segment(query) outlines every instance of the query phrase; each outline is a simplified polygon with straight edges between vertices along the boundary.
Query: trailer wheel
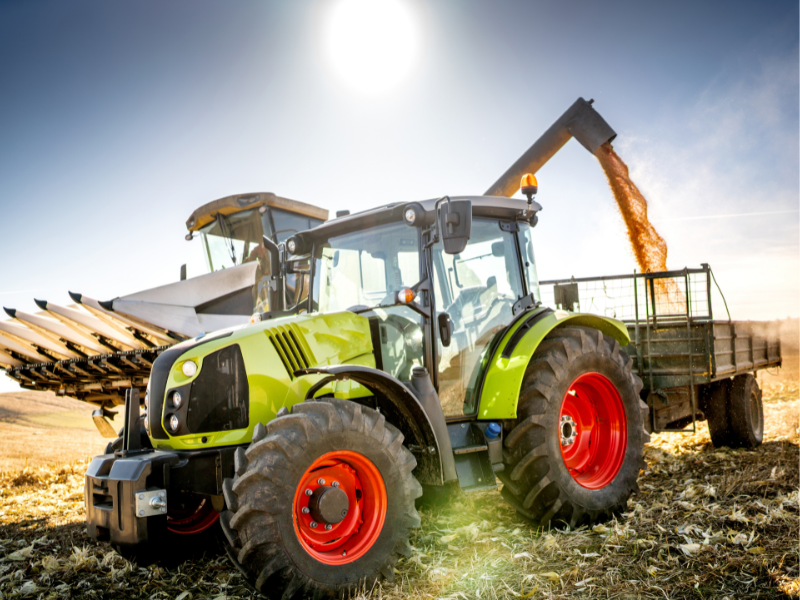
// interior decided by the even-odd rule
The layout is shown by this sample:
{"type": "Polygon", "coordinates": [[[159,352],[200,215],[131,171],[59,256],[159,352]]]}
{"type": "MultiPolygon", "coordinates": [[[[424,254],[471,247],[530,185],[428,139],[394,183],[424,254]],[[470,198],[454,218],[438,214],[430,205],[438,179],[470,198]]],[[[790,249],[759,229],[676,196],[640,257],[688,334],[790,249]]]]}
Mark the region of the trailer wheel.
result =
{"type": "Polygon", "coordinates": [[[542,527],[555,520],[568,523],[571,528],[604,520],[625,510],[629,496],[638,490],[637,480],[640,469],[645,467],[643,448],[650,438],[644,427],[648,407],[640,400],[641,380],[631,372],[632,361],[615,340],[594,329],[578,327],[556,329],[540,344],[530,362],[523,383],[518,405],[518,418],[505,424],[510,430],[506,437],[504,457],[506,468],[498,474],[503,484],[502,495],[519,513],[542,527]]]}
{"type": "Polygon", "coordinates": [[[712,443],[715,447],[730,446],[732,443],[728,407],[728,402],[730,394],[731,380],[727,379],[702,386],[701,392],[705,398],[705,413],[712,443]]]}
{"type": "Polygon", "coordinates": [[[391,581],[399,554],[410,556],[409,531],[421,523],[414,504],[423,491],[412,473],[417,461],[402,444],[403,435],[378,412],[350,401],[328,399],[300,404],[265,425],[257,425],[250,448],[235,453],[235,476],[222,484],[227,507],[221,519],[229,557],[255,590],[271,598],[303,598],[327,593],[340,594],[364,585],[369,588],[381,575],[391,581]]]}
{"type": "Polygon", "coordinates": [[[712,443],[716,447],[728,446],[734,448],[755,448],[763,442],[763,410],[761,392],[755,378],[748,373],[711,384],[705,391],[706,397],[705,411],[712,443]]]}
{"type": "Polygon", "coordinates": [[[729,388],[728,410],[730,425],[729,440],[731,447],[755,448],[763,442],[763,426],[764,422],[763,415],[762,396],[756,379],[750,374],[734,376],[729,388]]]}

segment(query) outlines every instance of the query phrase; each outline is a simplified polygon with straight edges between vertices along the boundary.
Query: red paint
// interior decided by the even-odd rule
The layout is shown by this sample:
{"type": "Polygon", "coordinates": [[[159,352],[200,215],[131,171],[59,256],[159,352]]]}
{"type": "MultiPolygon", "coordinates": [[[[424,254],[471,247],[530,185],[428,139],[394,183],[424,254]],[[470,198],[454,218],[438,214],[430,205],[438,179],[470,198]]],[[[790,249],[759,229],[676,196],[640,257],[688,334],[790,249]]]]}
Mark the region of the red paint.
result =
{"type": "MultiPolygon", "coordinates": [[[[562,402],[560,417],[568,414],[574,421],[578,432],[573,445],[561,446],[562,457],[574,480],[582,486],[589,489],[600,489],[610,484],[619,472],[624,460],[627,443],[627,424],[624,406],[618,390],[606,377],[598,373],[590,372],[578,377],[571,385],[562,402]]],[[[562,421],[559,417],[559,428],[562,421]]]]}
{"type": "Polygon", "coordinates": [[[192,535],[200,533],[208,529],[216,523],[219,518],[219,514],[208,499],[202,497],[196,505],[185,510],[170,509],[167,516],[167,528],[170,532],[181,535],[192,535]]]}
{"type": "Polygon", "coordinates": [[[365,554],[374,544],[382,531],[387,507],[387,495],[383,479],[375,465],[364,456],[355,452],[342,450],[327,453],[316,460],[306,471],[301,478],[295,493],[293,515],[295,532],[304,548],[309,554],[324,564],[339,565],[353,562],[365,554]],[[347,516],[339,523],[333,524],[331,530],[326,531],[322,523],[315,528],[310,527],[312,520],[311,515],[302,513],[302,509],[308,506],[309,497],[305,493],[307,489],[313,491],[322,485],[331,485],[335,480],[348,497],[349,505],[347,516]],[[325,484],[317,483],[320,478],[325,479],[325,484]]]}

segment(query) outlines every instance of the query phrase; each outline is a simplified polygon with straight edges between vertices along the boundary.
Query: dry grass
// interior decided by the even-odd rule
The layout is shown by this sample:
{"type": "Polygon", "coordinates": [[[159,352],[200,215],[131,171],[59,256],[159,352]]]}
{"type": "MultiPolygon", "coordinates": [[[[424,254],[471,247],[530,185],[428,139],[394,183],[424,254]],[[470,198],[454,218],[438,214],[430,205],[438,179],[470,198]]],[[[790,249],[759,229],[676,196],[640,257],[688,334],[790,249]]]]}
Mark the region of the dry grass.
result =
{"type": "MultiPolygon", "coordinates": [[[[107,442],[98,433],[91,419],[92,406],[75,399],[57,396],[49,392],[32,392],[24,391],[0,394],[0,471],[10,471],[45,465],[54,467],[86,458],[102,452],[107,442]]],[[[116,417],[115,422],[121,422],[122,418],[116,417]]]]}
{"type": "MultiPolygon", "coordinates": [[[[655,437],[646,452],[648,467],[640,479],[641,493],[632,498],[623,519],[590,529],[538,531],[516,516],[495,492],[463,497],[440,509],[422,511],[423,526],[413,537],[414,556],[398,564],[395,584],[385,584],[365,595],[382,598],[514,599],[519,598],[773,598],[799,595],[798,568],[798,385],[784,383],[765,392],[766,438],[764,445],[753,451],[712,448],[704,424],[696,434],[662,434],[655,437]]],[[[84,462],[68,466],[15,470],[0,475],[0,598],[194,598],[250,597],[239,576],[219,554],[175,566],[138,567],[117,556],[107,545],[87,539],[82,523],[84,462]]]]}

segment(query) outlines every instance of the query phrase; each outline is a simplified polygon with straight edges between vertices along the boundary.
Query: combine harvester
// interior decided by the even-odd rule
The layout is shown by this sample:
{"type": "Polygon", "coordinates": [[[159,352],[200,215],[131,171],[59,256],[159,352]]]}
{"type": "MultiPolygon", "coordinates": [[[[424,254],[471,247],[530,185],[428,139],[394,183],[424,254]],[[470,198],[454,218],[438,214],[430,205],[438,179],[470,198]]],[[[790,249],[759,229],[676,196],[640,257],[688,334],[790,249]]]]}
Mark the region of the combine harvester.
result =
{"type": "MultiPolygon", "coordinates": [[[[70,291],[74,304],[64,305],[45,300],[34,300],[41,311],[33,314],[12,308],[4,308],[10,320],[0,321],[0,367],[25,389],[51,391],[92,403],[100,408],[95,420],[101,432],[109,437],[117,435],[104,419],[114,414],[108,409],[124,403],[125,389],[138,388],[144,395],[153,362],[161,351],[183,340],[224,328],[247,323],[254,310],[266,310],[270,271],[263,242],[264,236],[279,244],[294,233],[313,227],[327,220],[329,211],[308,204],[279,197],[270,192],[229,196],[206,204],[194,211],[187,221],[187,239],[200,238],[210,273],[187,280],[185,266],[181,266],[181,281],[105,301],[70,291]]],[[[302,285],[297,290],[298,300],[308,294],[302,285]]],[[[291,292],[295,288],[293,280],[287,280],[286,286],[291,292]]]]}

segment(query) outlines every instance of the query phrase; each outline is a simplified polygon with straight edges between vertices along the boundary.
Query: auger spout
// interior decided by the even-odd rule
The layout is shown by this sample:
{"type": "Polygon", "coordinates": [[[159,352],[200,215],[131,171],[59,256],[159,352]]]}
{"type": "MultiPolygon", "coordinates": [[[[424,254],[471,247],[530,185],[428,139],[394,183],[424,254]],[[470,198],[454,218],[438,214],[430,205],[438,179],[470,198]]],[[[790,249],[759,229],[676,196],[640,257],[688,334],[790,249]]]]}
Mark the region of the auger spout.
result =
{"type": "Polygon", "coordinates": [[[526,173],[535,173],[545,164],[573,137],[592,154],[603,144],[613,140],[617,134],[592,107],[593,100],[587,101],[580,97],[541,137],[486,191],[484,195],[511,197],[518,191],[521,177],[526,173]]]}

